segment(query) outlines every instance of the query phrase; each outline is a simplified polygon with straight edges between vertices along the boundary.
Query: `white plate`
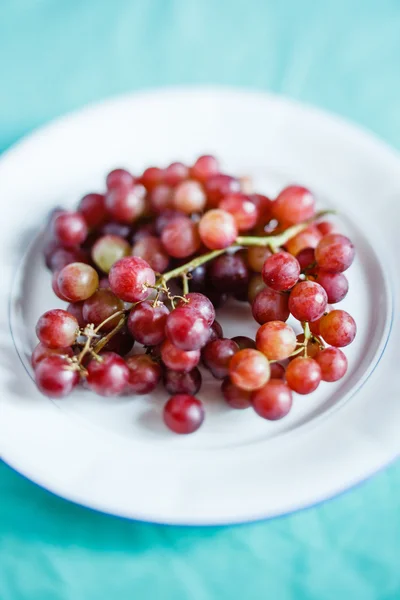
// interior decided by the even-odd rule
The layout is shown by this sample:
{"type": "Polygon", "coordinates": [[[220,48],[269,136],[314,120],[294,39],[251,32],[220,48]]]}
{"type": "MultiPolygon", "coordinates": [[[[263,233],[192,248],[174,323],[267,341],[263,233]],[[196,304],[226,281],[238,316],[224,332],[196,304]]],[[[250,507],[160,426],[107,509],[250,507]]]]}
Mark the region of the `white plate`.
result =
{"type": "MultiPolygon", "coordinates": [[[[266,94],[224,89],[176,88],[127,96],[90,107],[54,122],[15,146],[0,159],[1,236],[0,246],[5,282],[1,287],[2,358],[0,376],[1,404],[1,455],[7,463],[32,480],[65,498],[109,513],[156,522],[187,524],[214,524],[247,521],[287,513],[327,499],[371,475],[395,458],[400,449],[400,416],[398,363],[399,317],[394,308],[399,279],[399,271],[392,268],[392,259],[399,257],[400,189],[400,158],[390,148],[355,127],[312,108],[266,94]],[[359,333],[353,345],[346,349],[350,366],[346,379],[336,384],[322,384],[317,392],[307,397],[296,396],[292,413],[280,422],[266,422],[249,411],[231,411],[216,400],[215,383],[207,381],[200,395],[208,404],[205,425],[194,435],[179,437],[164,429],[160,417],[163,394],[135,399],[104,399],[83,391],[56,403],[40,395],[19,360],[6,330],[9,302],[12,334],[21,359],[29,373],[29,353],[35,343],[34,326],[38,315],[58,304],[50,290],[50,278],[42,264],[39,238],[33,238],[48,210],[56,204],[74,205],[86,191],[102,189],[106,171],[121,164],[137,172],[150,164],[166,165],[177,158],[189,162],[204,151],[219,155],[226,169],[253,177],[260,191],[273,194],[288,182],[300,182],[316,192],[320,206],[335,207],[341,215],[339,226],[353,238],[359,254],[349,273],[351,290],[342,305],[356,317],[359,333]]],[[[256,330],[245,308],[232,305],[222,321],[229,335],[256,330]]]]}

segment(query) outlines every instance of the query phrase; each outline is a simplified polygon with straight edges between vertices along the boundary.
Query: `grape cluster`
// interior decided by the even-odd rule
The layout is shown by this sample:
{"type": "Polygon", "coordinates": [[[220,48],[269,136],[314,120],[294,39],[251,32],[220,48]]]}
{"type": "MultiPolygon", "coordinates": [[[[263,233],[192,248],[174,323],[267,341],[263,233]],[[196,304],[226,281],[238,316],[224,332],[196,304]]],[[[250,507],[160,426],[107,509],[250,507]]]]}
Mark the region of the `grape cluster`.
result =
{"type": "Polygon", "coordinates": [[[221,172],[218,161],[212,156],[200,156],[191,168],[177,161],[166,168],[149,167],[137,178],[125,169],[115,169],[107,175],[105,193],[90,193],[82,198],[76,211],[53,210],[46,228],[44,259],[52,274],[53,292],[69,305],[64,309],[53,309],[41,316],[35,329],[40,342],[31,354],[37,387],[47,396],[58,398],[66,397],[79,383],[103,396],[150,394],[161,381],[170,397],[163,408],[165,425],[179,434],[195,432],[206,416],[202,401],[195,397],[202,385],[201,367],[209,370],[215,379],[221,380],[222,399],[235,410],[252,407],[259,416],[272,421],[284,417],[292,407],[293,393],[309,394],[323,381],[334,382],[346,375],[347,359],[341,348],[353,342],[357,324],[348,312],[332,307],[344,298],[349,288],[345,272],[354,260],[354,244],[323,217],[325,213],[317,213],[312,192],[301,186],[288,186],[273,200],[263,195],[244,193],[240,179],[221,172]],[[215,314],[229,296],[250,304],[254,319],[260,326],[254,340],[245,336],[226,338],[215,314]],[[299,323],[300,334],[287,321],[291,314],[299,323]],[[132,350],[134,343],[142,345],[141,354],[132,350]]]}

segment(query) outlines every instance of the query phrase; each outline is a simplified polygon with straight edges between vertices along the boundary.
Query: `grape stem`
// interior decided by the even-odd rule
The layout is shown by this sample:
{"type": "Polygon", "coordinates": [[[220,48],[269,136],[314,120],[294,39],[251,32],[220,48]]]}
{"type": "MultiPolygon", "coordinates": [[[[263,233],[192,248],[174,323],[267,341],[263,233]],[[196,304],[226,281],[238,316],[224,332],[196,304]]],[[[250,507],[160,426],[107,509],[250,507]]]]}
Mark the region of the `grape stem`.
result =
{"type": "MultiPolygon", "coordinates": [[[[124,325],[127,317],[123,315],[116,326],[93,347],[93,353],[97,355],[110,340],[116,333],[121,330],[124,325]]],[[[115,317],[119,313],[115,313],[115,314],[111,316],[115,317]]],[[[121,310],[119,314],[124,313],[121,310]]]]}
{"type": "Polygon", "coordinates": [[[167,281],[174,278],[188,274],[199,266],[208,262],[214,259],[228,251],[238,247],[249,246],[269,246],[273,252],[283,245],[293,237],[308,227],[313,222],[333,212],[329,210],[317,212],[314,217],[303,222],[292,226],[279,234],[260,237],[258,236],[238,236],[234,244],[226,248],[214,250],[201,256],[194,258],[187,263],[161,275],[157,281],[155,287],[164,286],[164,290],[167,281]]]}

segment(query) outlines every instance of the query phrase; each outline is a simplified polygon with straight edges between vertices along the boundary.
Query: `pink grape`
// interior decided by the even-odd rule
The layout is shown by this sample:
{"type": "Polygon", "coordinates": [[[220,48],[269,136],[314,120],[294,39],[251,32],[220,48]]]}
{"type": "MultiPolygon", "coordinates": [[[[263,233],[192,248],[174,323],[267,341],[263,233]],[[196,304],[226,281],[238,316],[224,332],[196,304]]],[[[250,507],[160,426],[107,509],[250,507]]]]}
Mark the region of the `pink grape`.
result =
{"type": "Polygon", "coordinates": [[[269,363],[266,357],[260,351],[250,348],[246,348],[236,353],[232,358],[229,365],[229,372],[232,383],[239,388],[249,392],[260,388],[267,382],[270,377],[270,372],[269,363]]]}
{"type": "Polygon", "coordinates": [[[203,348],[202,357],[204,364],[211,372],[214,377],[218,379],[222,379],[229,375],[229,365],[232,358],[239,350],[239,346],[232,340],[225,338],[221,338],[210,342],[203,348]]]}
{"type": "Polygon", "coordinates": [[[320,325],[320,334],[327,343],[328,344],[337,347],[343,347],[349,345],[354,339],[356,335],[356,324],[352,316],[344,310],[334,310],[321,318],[320,325]]]}
{"type": "Polygon", "coordinates": [[[234,217],[229,213],[220,209],[214,209],[206,212],[202,217],[199,224],[199,231],[200,237],[205,246],[211,250],[222,249],[228,247],[235,241],[238,234],[238,231],[234,217]]]}
{"type": "Polygon", "coordinates": [[[115,188],[121,188],[130,189],[135,184],[135,180],[131,173],[125,169],[121,168],[117,168],[108,173],[106,180],[106,185],[108,190],[115,188]]]}
{"type": "Polygon", "coordinates": [[[168,338],[177,348],[187,351],[197,350],[203,347],[207,342],[209,338],[209,326],[207,322],[198,311],[185,307],[180,307],[172,311],[168,316],[166,322],[165,331],[168,338]]]}
{"type": "Polygon", "coordinates": [[[112,188],[107,192],[105,200],[107,210],[112,216],[116,220],[123,223],[131,223],[144,213],[145,207],[145,190],[143,186],[138,184],[131,188],[119,187],[112,188]]]}
{"type": "Polygon", "coordinates": [[[259,351],[266,355],[269,360],[282,360],[288,358],[292,352],[296,349],[296,334],[290,326],[280,321],[270,321],[261,326],[258,330],[256,336],[256,346],[259,351]]]}
{"type": "Polygon", "coordinates": [[[326,271],[334,272],[342,272],[348,269],[351,265],[354,259],[355,253],[355,248],[351,241],[344,235],[332,233],[324,236],[318,245],[315,250],[315,255],[318,266],[326,271]]]}
{"type": "Polygon", "coordinates": [[[203,155],[198,158],[190,170],[190,175],[195,179],[203,183],[209,179],[214,175],[218,174],[220,170],[219,162],[214,156],[208,155],[203,155]]]}
{"type": "Polygon", "coordinates": [[[122,393],[128,384],[130,372],[126,362],[117,354],[113,352],[105,352],[100,355],[101,363],[94,358],[90,361],[87,367],[87,383],[90,389],[100,395],[108,397],[118,395],[122,393]]]}
{"type": "Polygon", "coordinates": [[[197,224],[192,221],[187,217],[182,217],[174,220],[164,227],[161,236],[162,243],[169,255],[175,258],[186,258],[194,254],[200,247],[201,243],[197,224]]]}
{"type": "Polygon", "coordinates": [[[271,321],[286,321],[289,316],[288,296],[284,294],[275,291],[267,287],[259,292],[253,302],[252,307],[252,313],[255,320],[261,325],[271,321]]]}
{"type": "Polygon", "coordinates": [[[53,309],[45,313],[40,317],[36,326],[36,333],[40,341],[46,346],[50,348],[65,348],[73,345],[79,331],[79,327],[77,319],[67,311],[60,309],[53,309]]]}
{"type": "Polygon", "coordinates": [[[238,231],[242,232],[247,231],[253,228],[257,222],[258,218],[258,211],[256,205],[250,201],[249,197],[241,193],[236,193],[224,197],[219,204],[219,208],[231,214],[234,218],[238,231]]]}
{"type": "Polygon", "coordinates": [[[161,358],[166,367],[172,370],[179,371],[188,372],[195,368],[199,362],[200,358],[200,350],[186,351],[182,350],[173,345],[167,338],[161,345],[161,358]]]}
{"type": "Polygon", "coordinates": [[[37,366],[44,358],[55,355],[65,357],[73,357],[73,352],[71,347],[61,348],[49,348],[40,342],[39,342],[35,348],[32,354],[31,359],[31,363],[34,370],[37,366]]]}
{"type": "Polygon", "coordinates": [[[59,290],[66,299],[71,302],[75,302],[88,299],[98,288],[99,282],[98,275],[94,268],[89,265],[82,263],[71,263],[63,268],[60,272],[57,279],[59,290]]]}
{"type": "Polygon", "coordinates": [[[40,361],[35,370],[35,381],[40,391],[45,395],[54,398],[62,398],[70,394],[79,382],[79,375],[77,370],[73,370],[65,357],[53,355],[44,358],[40,361]]]}
{"type": "Polygon", "coordinates": [[[144,354],[140,355],[134,355],[126,358],[126,364],[129,370],[129,376],[127,388],[128,392],[136,394],[147,394],[153,391],[157,386],[161,378],[162,371],[160,365],[154,361],[152,359],[149,355],[144,354]]]}
{"type": "Polygon", "coordinates": [[[175,189],[173,195],[173,204],[175,208],[189,215],[193,213],[203,212],[206,202],[206,196],[202,186],[197,182],[192,180],[188,180],[180,183],[175,189]]]}
{"type": "Polygon", "coordinates": [[[183,212],[173,209],[166,209],[156,216],[155,221],[155,228],[157,236],[161,236],[162,232],[167,225],[171,222],[177,219],[182,217],[186,218],[186,216],[183,212]]]}
{"type": "Polygon", "coordinates": [[[223,396],[225,400],[228,405],[235,409],[245,409],[251,406],[251,392],[241,389],[231,382],[230,378],[228,377],[223,380],[221,387],[221,391],[223,396]]]}
{"type": "Polygon", "coordinates": [[[203,294],[195,292],[190,292],[184,298],[189,302],[185,302],[182,300],[180,300],[176,307],[189,308],[198,311],[205,320],[211,326],[215,319],[215,311],[214,307],[208,297],[203,294]]]}
{"type": "Polygon", "coordinates": [[[163,303],[158,303],[154,306],[149,302],[142,302],[132,309],[129,315],[128,322],[128,327],[134,339],[146,346],[153,346],[159,344],[165,340],[165,326],[169,312],[167,307],[163,303]]]}
{"type": "Polygon", "coordinates": [[[280,379],[270,379],[264,387],[252,393],[251,398],[252,406],[258,415],[268,420],[278,420],[286,416],[290,411],[292,404],[292,393],[289,387],[280,379]]]}
{"type": "Polygon", "coordinates": [[[329,234],[334,233],[336,232],[336,228],[334,224],[328,221],[323,221],[318,223],[317,222],[316,226],[322,235],[325,236],[329,234]]]}
{"type": "Polygon", "coordinates": [[[187,166],[180,162],[174,162],[169,165],[165,170],[163,179],[168,186],[174,187],[189,177],[189,170],[187,166]]]}
{"type": "Polygon", "coordinates": [[[146,261],[138,257],[125,257],[113,264],[109,273],[109,280],[111,289],[115,295],[127,302],[139,302],[146,299],[149,296],[151,289],[146,287],[155,285],[155,274],[146,261]]]}
{"type": "Polygon", "coordinates": [[[200,390],[202,382],[202,377],[198,368],[195,368],[189,372],[183,372],[166,369],[164,373],[163,382],[164,386],[168,393],[173,394],[187,394],[194,395],[200,390]]]}
{"type": "Polygon", "coordinates": [[[311,281],[300,281],[292,290],[289,297],[289,310],[294,317],[300,321],[314,321],[320,318],[326,309],[328,298],[326,292],[322,286],[315,282],[311,281]]]}
{"type": "Polygon", "coordinates": [[[131,252],[131,248],[128,242],[122,237],[115,235],[106,235],[99,238],[92,247],[92,259],[96,266],[106,273],[108,273],[114,263],[124,257],[129,255],[131,252]]]}
{"type": "Polygon", "coordinates": [[[84,216],[77,212],[64,212],[57,215],[53,221],[53,233],[56,239],[64,246],[77,246],[84,242],[88,233],[88,229],[84,216]]]}
{"type": "Polygon", "coordinates": [[[280,192],[273,204],[273,215],[278,221],[289,225],[296,224],[311,218],[315,215],[315,199],[309,190],[300,186],[289,186],[280,192]]]}
{"type": "Polygon", "coordinates": [[[81,200],[78,206],[78,210],[83,216],[89,228],[96,228],[106,221],[108,214],[105,202],[105,197],[103,194],[91,193],[84,196],[81,200]]]}
{"type": "MultiPolygon", "coordinates": [[[[321,318],[309,323],[310,330],[312,334],[316,336],[320,336],[320,323],[322,316],[321,318]]],[[[332,306],[327,305],[323,316],[328,313],[332,310],[332,306]]]]}
{"type": "Polygon", "coordinates": [[[194,432],[200,427],[204,420],[205,413],[202,402],[189,394],[178,394],[171,397],[166,404],[164,408],[163,417],[165,423],[168,428],[174,432],[180,434],[189,434],[194,432]]]}
{"type": "Polygon", "coordinates": [[[300,273],[300,266],[295,257],[288,253],[282,251],[268,257],[263,265],[262,276],[264,281],[267,286],[276,291],[287,291],[293,287],[298,281],[300,273]]]}
{"type": "MultiPolygon", "coordinates": [[[[82,311],[83,317],[86,323],[92,323],[96,328],[104,321],[109,318],[114,314],[123,310],[124,304],[110,289],[102,289],[97,291],[89,298],[84,302],[82,311]]],[[[103,324],[101,331],[110,331],[116,327],[121,318],[121,314],[103,324]]]]}
{"type": "Polygon", "coordinates": [[[329,303],[334,304],[340,302],[347,294],[349,287],[348,281],[346,277],[343,273],[331,273],[318,269],[313,276],[318,283],[325,289],[329,303]]]}
{"type": "Polygon", "coordinates": [[[67,299],[61,292],[59,288],[58,281],[59,271],[55,271],[52,276],[52,280],[51,284],[53,291],[58,298],[64,301],[67,301],[67,299]]]}
{"type": "Polygon", "coordinates": [[[329,347],[319,352],[315,359],[321,368],[322,380],[328,382],[334,382],[339,380],[347,373],[348,363],[346,356],[339,348],[329,347]]]}
{"type": "Polygon", "coordinates": [[[321,369],[317,361],[309,357],[295,357],[289,364],[286,369],[286,380],[289,387],[294,391],[302,395],[311,393],[317,388],[321,380],[321,369]]]}
{"type": "Polygon", "coordinates": [[[169,263],[169,258],[160,240],[154,236],[147,236],[137,241],[132,248],[132,256],[139,256],[145,260],[155,272],[162,273],[167,270],[169,263]]]}

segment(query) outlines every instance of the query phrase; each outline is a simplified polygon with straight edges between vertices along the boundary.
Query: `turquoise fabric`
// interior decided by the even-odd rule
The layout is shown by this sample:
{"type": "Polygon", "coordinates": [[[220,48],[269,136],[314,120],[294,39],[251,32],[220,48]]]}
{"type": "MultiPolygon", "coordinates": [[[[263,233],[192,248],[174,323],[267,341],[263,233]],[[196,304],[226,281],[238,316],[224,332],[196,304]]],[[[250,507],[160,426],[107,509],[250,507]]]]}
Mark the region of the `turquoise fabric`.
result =
{"type": "MultiPolygon", "coordinates": [[[[147,0],[0,0],[0,151],[40,124],[86,103],[127,91],[170,84],[213,83],[244,86],[277,92],[335,111],[373,130],[400,150],[400,4],[398,0],[301,0],[147,0]]],[[[130,522],[92,512],[50,495],[0,463],[0,600],[100,600],[114,598],[121,600],[159,599],[164,600],[256,600],[267,598],[274,600],[395,600],[400,598],[400,466],[399,462],[366,483],[332,501],[294,515],[267,522],[224,528],[178,528],[130,522]]]]}

